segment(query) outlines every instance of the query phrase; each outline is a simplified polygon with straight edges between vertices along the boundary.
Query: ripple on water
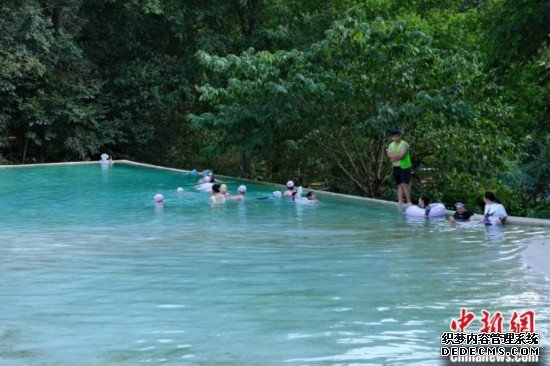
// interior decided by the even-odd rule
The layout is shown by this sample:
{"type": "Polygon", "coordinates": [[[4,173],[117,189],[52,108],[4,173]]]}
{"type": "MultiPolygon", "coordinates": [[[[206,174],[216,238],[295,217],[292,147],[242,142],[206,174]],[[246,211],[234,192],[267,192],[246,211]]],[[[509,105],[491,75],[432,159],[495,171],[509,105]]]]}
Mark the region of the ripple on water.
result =
{"type": "Polygon", "coordinates": [[[183,308],[187,305],[179,304],[160,304],[162,305],[157,305],[158,308],[165,309],[174,309],[183,308]]]}

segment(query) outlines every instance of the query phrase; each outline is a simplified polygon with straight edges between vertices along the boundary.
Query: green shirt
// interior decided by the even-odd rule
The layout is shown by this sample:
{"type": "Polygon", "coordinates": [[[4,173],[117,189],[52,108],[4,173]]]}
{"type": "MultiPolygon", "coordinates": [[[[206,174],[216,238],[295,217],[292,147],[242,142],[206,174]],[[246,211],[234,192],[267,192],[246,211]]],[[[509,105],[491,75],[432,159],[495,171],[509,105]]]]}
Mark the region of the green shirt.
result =
{"type": "Polygon", "coordinates": [[[394,166],[398,166],[404,169],[410,168],[412,166],[411,162],[410,153],[408,148],[408,144],[406,141],[402,140],[397,144],[394,142],[390,143],[389,148],[389,152],[393,154],[400,154],[404,146],[407,146],[407,150],[405,155],[398,161],[393,163],[394,166]]]}

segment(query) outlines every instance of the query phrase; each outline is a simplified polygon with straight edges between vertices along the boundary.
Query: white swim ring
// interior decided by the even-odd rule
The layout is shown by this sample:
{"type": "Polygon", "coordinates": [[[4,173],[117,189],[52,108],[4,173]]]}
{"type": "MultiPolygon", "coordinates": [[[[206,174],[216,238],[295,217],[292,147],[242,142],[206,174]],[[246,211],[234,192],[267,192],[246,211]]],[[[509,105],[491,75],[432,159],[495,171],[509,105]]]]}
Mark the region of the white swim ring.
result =
{"type": "MultiPolygon", "coordinates": [[[[440,203],[433,203],[429,205],[431,209],[429,213],[428,217],[433,218],[441,217],[445,216],[446,210],[444,205],[440,203]]],[[[409,206],[406,210],[406,215],[410,217],[425,217],[425,209],[421,208],[415,205],[413,206],[409,206]]]]}

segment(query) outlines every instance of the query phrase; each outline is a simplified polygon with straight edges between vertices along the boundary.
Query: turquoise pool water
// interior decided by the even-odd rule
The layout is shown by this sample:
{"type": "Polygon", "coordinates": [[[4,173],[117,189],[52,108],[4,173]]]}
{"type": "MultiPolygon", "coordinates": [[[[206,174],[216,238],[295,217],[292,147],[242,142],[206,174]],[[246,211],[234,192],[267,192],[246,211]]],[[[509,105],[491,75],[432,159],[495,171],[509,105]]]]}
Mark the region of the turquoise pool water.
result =
{"type": "MultiPolygon", "coordinates": [[[[0,356],[1,365],[102,365],[115,364],[284,365],[367,364],[422,365],[439,364],[439,338],[463,306],[480,315],[482,310],[501,311],[507,320],[512,310],[535,309],[538,330],[546,343],[550,328],[550,285],[546,278],[523,263],[520,252],[533,240],[549,240],[548,229],[511,225],[499,230],[471,224],[453,229],[444,221],[408,221],[399,208],[320,195],[323,205],[311,207],[252,199],[274,190],[269,186],[248,184],[249,201],[214,207],[207,204],[208,195],[189,190],[196,179],[179,173],[117,164],[108,170],[95,165],[0,169],[0,356]],[[159,191],[165,195],[164,208],[158,209],[151,198],[159,191]],[[188,189],[183,199],[174,194],[178,185],[188,189]]],[[[230,190],[235,191],[237,182],[229,180],[230,190]]]]}

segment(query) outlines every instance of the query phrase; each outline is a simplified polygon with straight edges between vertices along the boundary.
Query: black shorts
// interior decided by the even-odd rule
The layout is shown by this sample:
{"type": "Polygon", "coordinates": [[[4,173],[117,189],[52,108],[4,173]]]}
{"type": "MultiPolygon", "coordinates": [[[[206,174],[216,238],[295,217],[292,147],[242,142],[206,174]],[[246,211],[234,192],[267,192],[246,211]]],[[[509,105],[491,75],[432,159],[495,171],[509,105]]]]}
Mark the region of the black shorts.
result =
{"type": "Polygon", "coordinates": [[[410,180],[411,172],[411,168],[403,169],[400,167],[394,167],[393,172],[394,179],[396,184],[398,185],[403,184],[409,184],[410,180]]]}

